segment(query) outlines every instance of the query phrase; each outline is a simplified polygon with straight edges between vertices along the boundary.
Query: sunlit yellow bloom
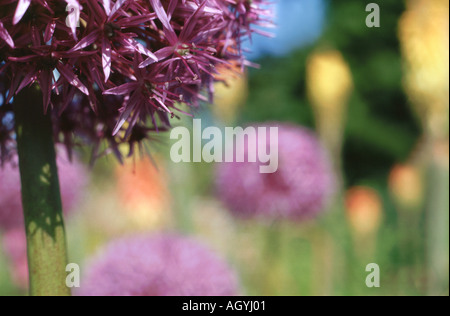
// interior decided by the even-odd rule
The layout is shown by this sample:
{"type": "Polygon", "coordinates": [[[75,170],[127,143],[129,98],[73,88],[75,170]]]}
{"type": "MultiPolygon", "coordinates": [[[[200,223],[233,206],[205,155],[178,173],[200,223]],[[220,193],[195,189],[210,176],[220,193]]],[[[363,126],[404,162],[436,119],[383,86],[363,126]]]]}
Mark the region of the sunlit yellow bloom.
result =
{"type": "Polygon", "coordinates": [[[343,128],[347,106],[347,103],[353,89],[353,82],[350,68],[339,51],[331,50],[332,51],[315,52],[309,57],[307,67],[307,88],[308,96],[314,108],[318,130],[321,137],[336,158],[340,155],[340,149],[342,141],[343,128]]]}
{"type": "Polygon", "coordinates": [[[214,115],[225,123],[232,123],[236,118],[238,111],[244,104],[248,95],[248,88],[247,77],[245,73],[242,73],[241,69],[237,63],[232,67],[218,67],[219,74],[215,76],[216,80],[222,80],[216,83],[214,88],[215,92],[213,111],[214,115]]]}
{"type": "Polygon", "coordinates": [[[404,85],[414,107],[426,130],[434,137],[441,137],[448,133],[449,97],[449,0],[409,0],[408,9],[400,20],[399,31],[403,54],[405,59],[405,68],[404,85]]]}

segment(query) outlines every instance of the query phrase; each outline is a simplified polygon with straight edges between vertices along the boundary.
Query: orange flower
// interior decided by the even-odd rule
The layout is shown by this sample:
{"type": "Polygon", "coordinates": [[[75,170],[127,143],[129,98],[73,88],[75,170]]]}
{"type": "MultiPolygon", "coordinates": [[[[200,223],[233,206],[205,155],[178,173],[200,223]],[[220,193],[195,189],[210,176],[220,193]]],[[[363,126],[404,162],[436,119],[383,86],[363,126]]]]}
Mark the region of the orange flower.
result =
{"type": "Polygon", "coordinates": [[[170,207],[169,191],[167,187],[166,179],[166,175],[162,167],[162,163],[158,161],[157,166],[147,157],[137,161],[127,163],[123,166],[117,167],[116,171],[118,195],[124,210],[129,218],[139,226],[147,227],[160,221],[163,213],[167,213],[170,207]]]}
{"type": "Polygon", "coordinates": [[[423,200],[423,185],[422,176],[419,170],[414,165],[398,165],[394,167],[391,171],[389,178],[389,188],[393,196],[396,201],[400,206],[408,208],[412,208],[420,206],[423,200]]]}
{"type": "Polygon", "coordinates": [[[367,235],[374,234],[380,226],[383,216],[383,208],[381,199],[378,193],[373,189],[365,187],[354,187],[347,191],[345,199],[346,201],[346,211],[348,220],[354,232],[360,235],[367,235]]]}

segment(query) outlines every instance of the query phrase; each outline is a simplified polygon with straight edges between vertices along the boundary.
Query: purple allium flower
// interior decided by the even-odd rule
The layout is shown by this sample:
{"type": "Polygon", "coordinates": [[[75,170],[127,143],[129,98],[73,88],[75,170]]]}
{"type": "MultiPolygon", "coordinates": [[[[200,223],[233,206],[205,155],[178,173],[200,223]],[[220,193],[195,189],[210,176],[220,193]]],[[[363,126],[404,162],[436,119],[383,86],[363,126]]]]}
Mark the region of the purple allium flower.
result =
{"type": "Polygon", "coordinates": [[[239,62],[241,66],[250,65],[242,56],[241,43],[249,38],[253,32],[261,32],[254,27],[268,26],[271,19],[266,0],[47,0],[0,0],[0,96],[0,157],[5,161],[14,149],[14,123],[7,125],[2,119],[12,111],[11,103],[14,96],[27,86],[37,83],[42,93],[44,111],[52,111],[56,141],[63,141],[69,151],[75,141],[93,145],[93,158],[99,157],[103,142],[109,145],[106,153],[113,152],[121,160],[118,144],[129,143],[131,154],[134,146],[149,138],[149,132],[168,128],[178,109],[177,104],[182,102],[194,108],[201,101],[211,100],[217,65],[230,65],[230,61],[239,62]],[[207,92],[209,98],[204,96],[203,90],[207,92]]]}
{"type": "Polygon", "coordinates": [[[211,251],[194,240],[188,238],[172,235],[159,235],[155,236],[142,236],[125,238],[112,243],[104,249],[103,253],[91,262],[77,294],[83,296],[226,296],[237,295],[238,290],[237,279],[228,266],[211,251]]]}
{"type": "MultiPolygon", "coordinates": [[[[12,161],[5,164],[3,168],[0,167],[0,228],[8,229],[23,226],[24,221],[23,216],[21,194],[21,187],[19,170],[17,165],[12,161]]],[[[64,213],[67,214],[71,212],[79,201],[81,197],[83,190],[86,186],[88,181],[88,174],[86,168],[74,156],[71,163],[66,156],[63,150],[60,150],[57,159],[57,164],[60,182],[61,193],[64,213]]]]}
{"type": "Polygon", "coordinates": [[[27,250],[27,245],[25,232],[23,228],[16,228],[8,230],[4,233],[3,238],[3,250],[7,257],[12,281],[18,288],[26,289],[28,285],[28,273],[27,250]]]}
{"type": "MultiPolygon", "coordinates": [[[[280,123],[275,123],[263,126],[270,127],[278,127],[278,169],[275,173],[269,174],[260,173],[260,163],[243,162],[223,163],[218,165],[216,182],[219,197],[234,215],[244,218],[258,218],[271,220],[284,219],[302,220],[317,216],[324,209],[329,198],[334,191],[335,179],[331,164],[327,155],[313,132],[301,127],[280,123]]],[[[246,141],[244,145],[238,142],[237,146],[244,146],[246,157],[251,144],[246,141]]],[[[254,147],[260,146],[259,139],[254,147]]],[[[269,135],[263,139],[270,141],[269,135]]],[[[258,132],[257,138],[261,137],[258,132]]]]}

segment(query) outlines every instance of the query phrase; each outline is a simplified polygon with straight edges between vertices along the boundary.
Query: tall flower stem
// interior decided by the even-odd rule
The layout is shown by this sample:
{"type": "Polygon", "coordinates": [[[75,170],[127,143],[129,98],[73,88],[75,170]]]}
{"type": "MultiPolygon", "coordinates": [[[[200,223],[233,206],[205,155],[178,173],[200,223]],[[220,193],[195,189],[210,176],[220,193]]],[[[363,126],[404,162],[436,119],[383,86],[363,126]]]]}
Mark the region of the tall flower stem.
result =
{"type": "Polygon", "coordinates": [[[14,98],[14,107],[18,149],[20,173],[22,188],[22,197],[27,239],[27,245],[30,285],[30,296],[63,296],[70,295],[70,289],[65,286],[67,257],[64,222],[63,223],[62,207],[53,138],[51,119],[49,114],[43,115],[42,97],[38,87],[34,86],[24,90],[14,98]]]}
{"type": "Polygon", "coordinates": [[[432,153],[430,148],[429,155],[434,157],[429,163],[428,170],[429,188],[428,199],[426,209],[426,234],[428,277],[428,296],[444,295],[448,292],[449,268],[449,224],[449,180],[448,161],[445,163],[438,161],[438,157],[432,153]]]}

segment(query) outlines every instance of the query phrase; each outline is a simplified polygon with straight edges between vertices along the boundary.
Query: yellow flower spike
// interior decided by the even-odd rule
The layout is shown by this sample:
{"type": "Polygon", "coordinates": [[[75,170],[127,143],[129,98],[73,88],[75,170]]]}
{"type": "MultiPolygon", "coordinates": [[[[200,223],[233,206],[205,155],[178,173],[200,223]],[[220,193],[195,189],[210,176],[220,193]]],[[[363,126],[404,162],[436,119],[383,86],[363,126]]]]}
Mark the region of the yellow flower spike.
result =
{"type": "Polygon", "coordinates": [[[116,167],[117,192],[123,213],[133,227],[140,229],[146,229],[158,227],[170,220],[170,198],[166,180],[166,176],[162,162],[158,160],[157,168],[147,156],[134,162],[134,161],[127,160],[124,165],[116,167]]]}
{"type": "Polygon", "coordinates": [[[213,111],[214,115],[224,123],[231,123],[236,119],[239,109],[243,106],[247,99],[248,95],[248,85],[246,73],[242,73],[240,66],[235,62],[230,69],[229,66],[222,66],[217,69],[218,73],[215,77],[216,80],[220,80],[220,82],[215,83],[214,90],[215,88],[215,93],[213,111]]]}
{"type": "Polygon", "coordinates": [[[449,93],[449,0],[408,0],[408,9],[400,20],[399,29],[399,35],[405,61],[404,66],[405,71],[404,80],[404,85],[413,106],[423,124],[426,131],[434,138],[441,138],[448,134],[449,93]]]}
{"type": "Polygon", "coordinates": [[[309,99],[313,106],[316,118],[317,127],[322,139],[333,154],[335,158],[339,157],[342,141],[343,128],[347,103],[353,89],[353,82],[350,68],[339,51],[331,50],[329,51],[321,51],[313,53],[309,58],[307,62],[307,91],[309,99]]]}
{"type": "Polygon", "coordinates": [[[346,103],[353,86],[351,72],[349,67],[340,52],[332,50],[333,51],[317,52],[309,57],[307,67],[308,95],[315,107],[324,108],[329,109],[344,105],[346,103]]]}

